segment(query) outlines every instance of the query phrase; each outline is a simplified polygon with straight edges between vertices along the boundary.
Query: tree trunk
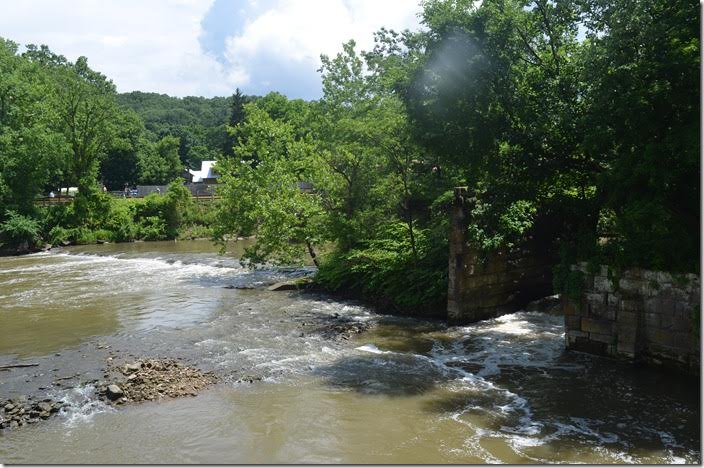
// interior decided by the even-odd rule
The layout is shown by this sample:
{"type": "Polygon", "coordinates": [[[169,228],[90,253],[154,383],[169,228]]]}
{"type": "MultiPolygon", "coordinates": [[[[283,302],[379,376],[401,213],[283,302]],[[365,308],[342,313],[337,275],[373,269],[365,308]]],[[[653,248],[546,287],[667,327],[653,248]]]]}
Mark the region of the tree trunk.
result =
{"type": "Polygon", "coordinates": [[[306,245],[308,249],[308,251],[312,259],[315,266],[319,268],[319,263],[317,259],[317,256],[311,244],[307,239],[306,241],[306,245]]]}

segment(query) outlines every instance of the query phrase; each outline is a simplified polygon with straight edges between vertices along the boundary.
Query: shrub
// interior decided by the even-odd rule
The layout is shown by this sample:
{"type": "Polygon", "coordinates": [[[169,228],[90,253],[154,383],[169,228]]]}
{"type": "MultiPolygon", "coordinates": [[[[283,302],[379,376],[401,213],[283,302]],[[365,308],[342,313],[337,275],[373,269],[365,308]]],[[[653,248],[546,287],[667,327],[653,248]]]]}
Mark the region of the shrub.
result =
{"type": "Polygon", "coordinates": [[[157,216],[149,216],[141,220],[139,227],[139,237],[145,240],[150,241],[163,240],[167,239],[167,227],[163,219],[157,216]]]}
{"type": "Polygon", "coordinates": [[[48,237],[49,243],[53,245],[57,245],[72,242],[71,233],[68,229],[59,226],[54,226],[50,231],[48,237]]]}
{"type": "Polygon", "coordinates": [[[197,225],[193,225],[182,227],[177,238],[180,240],[207,239],[212,238],[213,234],[213,229],[208,226],[201,225],[195,224],[197,225]]]}
{"type": "Polygon", "coordinates": [[[93,234],[94,234],[96,241],[101,241],[114,242],[116,237],[114,232],[106,229],[97,229],[99,230],[95,230],[93,234]]]}
{"type": "Polygon", "coordinates": [[[40,226],[38,221],[30,217],[19,214],[13,211],[7,211],[5,221],[0,224],[0,242],[3,246],[14,247],[19,247],[26,243],[28,248],[33,248],[40,242],[40,226]]]}
{"type": "Polygon", "coordinates": [[[74,243],[79,245],[83,245],[96,243],[97,238],[94,231],[84,227],[78,227],[68,230],[70,240],[74,243]]]}
{"type": "Polygon", "coordinates": [[[363,294],[374,299],[389,303],[397,309],[406,312],[440,306],[446,300],[447,288],[447,243],[436,238],[436,232],[425,229],[414,229],[416,240],[417,258],[413,256],[406,224],[397,222],[388,224],[371,240],[364,242],[363,246],[343,253],[335,252],[322,263],[315,280],[323,286],[333,291],[347,291],[363,294]]]}
{"type": "Polygon", "coordinates": [[[117,242],[127,242],[132,241],[137,237],[139,229],[134,220],[134,204],[128,201],[116,199],[111,202],[110,212],[104,225],[105,229],[111,231],[113,240],[117,242]]]}

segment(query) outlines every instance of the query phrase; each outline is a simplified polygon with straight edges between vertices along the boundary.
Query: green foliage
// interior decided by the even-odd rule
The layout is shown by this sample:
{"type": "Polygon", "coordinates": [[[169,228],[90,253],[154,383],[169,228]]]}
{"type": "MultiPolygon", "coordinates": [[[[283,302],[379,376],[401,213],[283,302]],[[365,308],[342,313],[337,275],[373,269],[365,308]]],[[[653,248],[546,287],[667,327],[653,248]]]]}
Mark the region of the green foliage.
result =
{"type": "Polygon", "coordinates": [[[165,240],[167,237],[167,226],[165,220],[157,216],[147,216],[140,219],[139,229],[140,237],[145,240],[150,241],[165,240]]]}
{"type": "Polygon", "coordinates": [[[553,288],[555,292],[563,295],[572,301],[572,303],[579,307],[581,304],[582,295],[585,288],[585,279],[584,274],[581,270],[573,269],[577,259],[567,248],[563,247],[560,253],[560,263],[553,268],[553,288]]]}
{"type": "Polygon", "coordinates": [[[135,214],[134,203],[130,203],[126,200],[117,199],[112,201],[107,219],[103,225],[104,228],[112,233],[110,237],[114,242],[127,242],[135,240],[138,236],[138,227],[135,223],[134,218],[135,214]]]}
{"type": "Polygon", "coordinates": [[[57,91],[50,72],[36,63],[27,60],[17,54],[17,44],[0,38],[0,208],[14,210],[22,214],[32,214],[34,210],[33,204],[35,196],[41,192],[47,183],[61,173],[60,168],[70,151],[63,134],[58,113],[53,101],[57,91]]]}
{"type": "Polygon", "coordinates": [[[26,243],[30,249],[34,247],[40,242],[40,226],[38,221],[30,217],[19,214],[13,211],[6,211],[4,220],[0,225],[0,246],[14,248],[26,243]]]}
{"type": "Polygon", "coordinates": [[[152,149],[141,154],[138,161],[139,181],[144,184],[153,185],[160,185],[170,183],[180,176],[184,168],[179,158],[179,139],[172,136],[165,136],[156,143],[152,149]]]}
{"type": "Polygon", "coordinates": [[[319,167],[317,163],[315,148],[305,139],[295,137],[290,124],[275,120],[255,104],[247,104],[245,108],[247,115],[246,124],[240,130],[242,137],[235,151],[236,157],[219,160],[217,170],[223,176],[219,192],[223,198],[219,209],[215,234],[222,243],[229,234],[253,233],[257,234],[257,243],[246,251],[245,258],[255,262],[271,259],[284,263],[301,262],[305,255],[325,238],[325,228],[322,217],[321,197],[317,193],[305,194],[300,189],[298,183],[314,179],[319,167]]]}
{"type": "Polygon", "coordinates": [[[589,93],[586,98],[590,108],[585,145],[587,152],[605,155],[609,170],[602,174],[599,186],[603,204],[615,214],[611,251],[618,264],[689,272],[699,270],[700,224],[699,186],[700,162],[700,97],[699,74],[700,65],[699,6],[685,0],[641,2],[590,0],[583,5],[588,28],[584,57],[589,93]]]}
{"type": "Polygon", "coordinates": [[[196,207],[191,198],[190,191],[179,181],[175,181],[169,187],[164,195],[153,194],[143,199],[128,199],[114,198],[104,194],[96,188],[88,194],[79,195],[72,204],[49,206],[43,215],[43,229],[49,242],[53,245],[68,243],[90,244],[98,240],[113,242],[127,242],[135,240],[162,240],[188,237],[187,232],[195,231],[199,237],[208,237],[203,224],[209,223],[214,215],[214,208],[208,205],[196,207]]]}
{"type": "Polygon", "coordinates": [[[164,196],[154,193],[150,194],[139,203],[134,205],[135,213],[135,218],[139,224],[141,236],[146,240],[174,239],[178,234],[178,230],[181,225],[184,211],[190,208],[192,203],[190,191],[182,185],[182,181],[178,180],[170,184],[164,196]]]}
{"type": "Polygon", "coordinates": [[[116,129],[112,139],[107,146],[105,154],[101,161],[99,175],[101,180],[109,190],[123,190],[126,185],[133,186],[137,181],[139,176],[138,165],[139,161],[145,158],[145,154],[153,152],[153,145],[141,119],[133,110],[123,110],[115,116],[115,125],[116,129]]]}
{"type": "MultiPolygon", "coordinates": [[[[199,168],[201,160],[215,160],[218,155],[234,145],[225,128],[228,121],[232,126],[231,113],[235,98],[215,97],[211,98],[195,97],[176,98],[161,94],[135,91],[118,95],[117,100],[123,106],[136,112],[143,120],[151,140],[155,141],[166,136],[176,137],[180,141],[178,152],[181,163],[188,168],[194,169],[199,168]]],[[[245,101],[249,101],[253,97],[239,95],[245,101]]]]}
{"type": "Polygon", "coordinates": [[[403,311],[412,311],[427,308],[441,309],[446,298],[447,288],[447,270],[438,264],[438,259],[445,260],[444,264],[446,268],[446,242],[435,243],[427,229],[416,229],[417,255],[413,255],[406,224],[398,222],[383,226],[374,238],[361,244],[360,248],[353,249],[347,252],[337,252],[323,262],[316,276],[316,281],[330,290],[360,293],[403,311]],[[437,252],[445,248],[443,253],[437,252]]]}
{"type": "Polygon", "coordinates": [[[70,230],[65,228],[57,225],[52,227],[48,234],[48,238],[47,239],[50,244],[54,246],[62,245],[65,243],[70,243],[72,239],[70,230]]]}

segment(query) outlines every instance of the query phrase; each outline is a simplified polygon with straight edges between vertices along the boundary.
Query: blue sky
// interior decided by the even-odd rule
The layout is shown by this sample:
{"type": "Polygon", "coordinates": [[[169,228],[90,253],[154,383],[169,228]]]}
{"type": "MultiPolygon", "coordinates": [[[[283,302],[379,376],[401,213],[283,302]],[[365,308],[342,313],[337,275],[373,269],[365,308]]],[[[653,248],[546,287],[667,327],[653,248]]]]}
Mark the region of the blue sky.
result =
{"type": "Polygon", "coordinates": [[[87,56],[92,67],[104,73],[113,80],[121,92],[135,90],[150,91],[179,96],[194,95],[210,96],[231,94],[237,86],[247,94],[264,94],[270,91],[279,91],[293,98],[315,99],[320,96],[319,54],[335,54],[346,40],[355,39],[362,49],[370,49],[373,44],[373,32],[384,26],[395,29],[418,29],[418,0],[73,0],[23,0],[4,3],[0,21],[0,36],[25,44],[30,43],[47,44],[54,51],[74,60],[81,55],[87,56]]]}

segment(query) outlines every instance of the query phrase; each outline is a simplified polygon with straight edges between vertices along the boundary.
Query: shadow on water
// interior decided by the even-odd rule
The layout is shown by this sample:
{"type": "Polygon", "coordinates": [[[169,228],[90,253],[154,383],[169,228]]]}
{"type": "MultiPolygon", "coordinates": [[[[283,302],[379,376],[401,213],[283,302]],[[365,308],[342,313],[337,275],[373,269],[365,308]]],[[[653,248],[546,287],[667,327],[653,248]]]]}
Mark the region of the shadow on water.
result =
{"type": "Polygon", "coordinates": [[[353,356],[340,359],[330,365],[319,367],[313,373],[322,377],[326,384],[334,388],[348,389],[364,395],[382,395],[396,397],[419,395],[433,390],[437,384],[448,379],[448,375],[439,368],[428,361],[424,362],[412,356],[398,355],[373,355],[369,356],[353,356]]]}

